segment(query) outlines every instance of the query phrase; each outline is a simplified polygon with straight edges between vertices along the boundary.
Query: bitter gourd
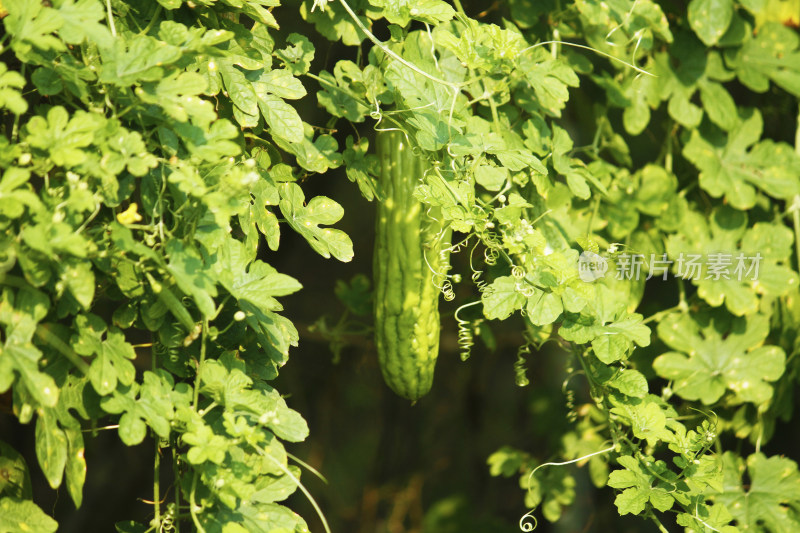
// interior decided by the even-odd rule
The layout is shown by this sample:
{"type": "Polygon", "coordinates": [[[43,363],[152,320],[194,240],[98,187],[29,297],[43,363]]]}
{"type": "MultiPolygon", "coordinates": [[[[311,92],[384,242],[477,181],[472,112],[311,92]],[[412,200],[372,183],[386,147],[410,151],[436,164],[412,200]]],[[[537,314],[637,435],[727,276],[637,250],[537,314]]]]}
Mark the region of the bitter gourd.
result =
{"type": "Polygon", "coordinates": [[[383,376],[389,387],[399,395],[412,400],[417,400],[431,389],[439,346],[440,320],[438,312],[439,289],[433,279],[433,272],[444,273],[447,267],[448,256],[441,253],[442,243],[449,240],[449,231],[444,232],[438,208],[429,212],[412,194],[427,168],[427,162],[413,153],[404,135],[400,131],[378,132],[376,145],[380,163],[379,183],[383,198],[378,205],[374,262],[376,347],[383,376]]]}

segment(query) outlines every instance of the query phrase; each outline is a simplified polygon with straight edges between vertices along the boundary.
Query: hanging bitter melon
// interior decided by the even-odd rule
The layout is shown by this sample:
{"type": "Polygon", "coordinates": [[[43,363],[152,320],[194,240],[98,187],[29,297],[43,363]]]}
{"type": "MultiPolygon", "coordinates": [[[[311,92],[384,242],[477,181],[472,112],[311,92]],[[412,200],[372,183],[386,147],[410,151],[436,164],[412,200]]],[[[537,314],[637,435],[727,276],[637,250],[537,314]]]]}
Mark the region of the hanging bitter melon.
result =
{"type": "Polygon", "coordinates": [[[431,389],[439,346],[440,320],[438,309],[439,289],[433,278],[433,273],[445,274],[447,268],[448,254],[442,254],[442,244],[449,241],[449,230],[445,232],[438,209],[429,210],[412,196],[427,167],[427,162],[413,153],[403,133],[398,131],[388,131],[377,134],[377,151],[380,162],[380,174],[379,183],[383,198],[378,204],[374,260],[375,308],[375,336],[380,365],[386,384],[399,395],[412,400],[418,399],[431,389]]]}

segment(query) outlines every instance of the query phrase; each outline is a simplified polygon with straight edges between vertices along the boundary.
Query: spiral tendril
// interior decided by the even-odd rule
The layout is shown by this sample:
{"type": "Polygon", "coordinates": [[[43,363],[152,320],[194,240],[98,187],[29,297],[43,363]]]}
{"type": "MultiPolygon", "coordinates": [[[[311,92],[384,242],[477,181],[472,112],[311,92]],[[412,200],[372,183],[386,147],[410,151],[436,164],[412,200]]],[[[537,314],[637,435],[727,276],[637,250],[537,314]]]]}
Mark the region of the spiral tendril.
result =
{"type": "Polygon", "coordinates": [[[539,523],[533,513],[536,509],[534,508],[520,518],[519,525],[520,530],[524,532],[530,532],[536,529],[539,523]]]}
{"type": "MultiPolygon", "coordinates": [[[[569,388],[568,385],[571,378],[578,373],[570,373],[566,378],[562,384],[562,392],[565,397],[565,404],[568,410],[567,419],[570,422],[575,422],[578,417],[577,411],[575,407],[575,391],[569,388]]],[[[569,368],[567,372],[571,372],[569,368]]]]}
{"type": "Polygon", "coordinates": [[[526,375],[527,367],[526,356],[531,354],[531,345],[527,343],[519,347],[517,351],[517,359],[514,364],[515,382],[517,386],[522,387],[529,385],[530,382],[526,375]]]}
{"type": "Polygon", "coordinates": [[[498,259],[500,255],[498,251],[494,248],[486,248],[484,251],[484,261],[487,265],[492,266],[496,264],[498,259]]]}
{"type": "Polygon", "coordinates": [[[443,295],[445,301],[451,301],[455,299],[455,294],[452,283],[449,279],[445,279],[439,288],[443,295]]]}
{"type": "Polygon", "coordinates": [[[464,309],[468,307],[480,304],[481,300],[478,300],[461,306],[455,311],[454,316],[458,326],[458,343],[460,350],[460,357],[462,361],[466,361],[471,356],[471,349],[474,344],[474,333],[473,328],[481,321],[471,321],[463,319],[458,314],[464,309]]]}

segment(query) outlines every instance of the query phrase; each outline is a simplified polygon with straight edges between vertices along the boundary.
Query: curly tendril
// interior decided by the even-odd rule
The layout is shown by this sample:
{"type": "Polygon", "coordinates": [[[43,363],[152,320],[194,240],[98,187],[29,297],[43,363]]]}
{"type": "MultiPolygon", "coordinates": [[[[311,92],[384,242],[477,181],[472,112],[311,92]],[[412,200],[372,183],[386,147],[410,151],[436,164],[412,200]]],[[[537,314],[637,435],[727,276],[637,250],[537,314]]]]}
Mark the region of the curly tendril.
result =
{"type": "Polygon", "coordinates": [[[454,313],[454,317],[458,325],[458,343],[460,350],[460,357],[462,361],[466,361],[471,356],[471,349],[474,344],[474,333],[473,328],[481,321],[471,321],[462,319],[458,314],[465,308],[480,304],[480,300],[461,305],[454,313]]]}
{"type": "Polygon", "coordinates": [[[484,261],[487,265],[492,266],[496,265],[498,259],[500,255],[499,251],[494,248],[486,248],[484,251],[484,261]]]}
{"type": "Polygon", "coordinates": [[[452,283],[449,279],[445,279],[439,288],[443,295],[444,301],[451,301],[455,298],[455,294],[452,283]]]}
{"type": "Polygon", "coordinates": [[[526,375],[527,367],[526,356],[531,355],[531,345],[527,343],[520,346],[517,351],[517,358],[514,364],[515,380],[516,385],[522,387],[529,385],[530,382],[526,375]]]}
{"type": "Polygon", "coordinates": [[[524,532],[530,532],[536,529],[538,522],[535,516],[533,516],[534,508],[520,518],[519,525],[520,530],[524,532]]]}
{"type": "MultiPolygon", "coordinates": [[[[544,463],[532,469],[527,478],[527,486],[526,491],[531,492],[531,481],[536,471],[546,466],[563,466],[576,463],[581,462],[594,456],[610,452],[615,450],[615,444],[609,447],[568,461],[560,462],[550,462],[544,463]]],[[[521,530],[526,532],[533,531],[537,524],[536,518],[532,515],[537,507],[534,507],[521,517],[519,524],[521,530]],[[531,523],[526,519],[532,519],[534,523],[531,523]]]]}

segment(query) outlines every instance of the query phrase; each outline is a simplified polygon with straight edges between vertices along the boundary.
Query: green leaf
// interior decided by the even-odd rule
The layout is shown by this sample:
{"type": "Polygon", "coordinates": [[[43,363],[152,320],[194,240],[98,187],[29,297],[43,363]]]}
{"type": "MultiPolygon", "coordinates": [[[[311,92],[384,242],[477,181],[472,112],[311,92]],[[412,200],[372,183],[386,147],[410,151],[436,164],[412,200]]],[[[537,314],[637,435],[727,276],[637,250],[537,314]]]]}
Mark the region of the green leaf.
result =
{"type": "Polygon", "coordinates": [[[302,75],[307,73],[314,58],[314,54],[315,50],[313,44],[305,36],[295,33],[290,33],[286,40],[291,46],[276,51],[275,56],[283,61],[284,65],[293,75],[297,76],[302,75]]]}
{"type": "Polygon", "coordinates": [[[0,62],[0,108],[5,108],[17,115],[21,115],[27,111],[28,107],[28,103],[23,97],[21,91],[25,84],[25,80],[23,76],[17,72],[8,70],[5,63],[0,62]]]}
{"type": "Polygon", "coordinates": [[[3,0],[4,8],[8,11],[8,15],[3,21],[4,28],[12,36],[11,45],[14,50],[22,59],[26,59],[33,47],[43,50],[61,51],[65,49],[64,43],[52,34],[62,26],[62,19],[56,10],[39,3],[26,0],[3,0]]]}
{"type": "Polygon", "coordinates": [[[565,339],[580,343],[591,343],[596,356],[605,364],[610,364],[615,361],[625,359],[635,343],[641,346],[647,346],[650,342],[650,329],[642,323],[643,317],[635,313],[629,313],[626,308],[626,301],[622,299],[615,299],[613,291],[604,285],[598,285],[596,298],[588,303],[587,308],[581,315],[567,315],[560,329],[560,334],[565,339]],[[587,314],[593,310],[594,316],[587,314]]]}
{"type": "MultiPolygon", "coordinates": [[[[167,115],[180,122],[191,120],[198,124],[210,124],[216,117],[212,103],[200,97],[207,90],[207,80],[199,74],[191,72],[174,72],[154,82],[146,83],[136,93],[142,101],[160,106],[167,115]]],[[[252,114],[257,114],[256,108],[252,114]]]]}
{"type": "Polygon", "coordinates": [[[259,77],[258,81],[253,84],[257,92],[267,92],[284,99],[299,99],[303,97],[307,94],[305,89],[301,81],[293,76],[291,71],[287,69],[274,69],[263,74],[259,77]]]}
{"type": "Polygon", "coordinates": [[[95,278],[91,264],[84,261],[66,261],[62,268],[62,281],[67,287],[74,298],[85,310],[89,309],[94,298],[95,290],[95,278]]]}
{"type": "Polygon", "coordinates": [[[661,480],[670,475],[664,461],[651,461],[647,458],[642,459],[647,462],[645,469],[640,461],[630,456],[621,456],[616,460],[625,469],[612,471],[609,477],[608,485],[614,488],[624,488],[625,490],[616,496],[615,503],[621,515],[642,513],[648,503],[663,513],[667,511],[673,506],[675,500],[671,494],[673,486],[661,480]],[[660,480],[651,472],[659,473],[660,480]]]}
{"type": "Polygon", "coordinates": [[[87,467],[85,457],[85,450],[82,429],[79,423],[76,420],[75,427],[65,427],[64,432],[67,438],[67,462],[65,466],[65,478],[68,491],[77,509],[81,506],[83,495],[83,488],[85,483],[87,467]]]}
{"type": "MultiPolygon", "coordinates": [[[[330,41],[341,42],[348,46],[357,46],[365,36],[358,29],[342,6],[335,2],[331,2],[323,9],[310,10],[312,3],[303,2],[300,7],[300,13],[303,19],[314,24],[316,31],[330,41]]],[[[365,9],[369,7],[369,3],[365,0],[349,2],[352,9],[357,13],[364,13],[365,9]]],[[[370,27],[370,21],[365,15],[359,15],[359,19],[366,27],[370,27]]]]}
{"type": "Polygon", "coordinates": [[[128,446],[138,445],[144,439],[148,425],[159,436],[163,439],[169,438],[171,427],[170,422],[174,417],[174,405],[188,406],[191,396],[188,384],[175,384],[172,375],[161,369],[155,372],[144,371],[141,384],[133,381],[130,385],[120,386],[109,396],[105,396],[100,402],[102,409],[111,414],[121,414],[118,431],[121,440],[128,446]]]}
{"type": "Polygon", "coordinates": [[[129,387],[134,381],[136,372],[132,361],[136,356],[133,346],[126,342],[123,334],[114,328],[109,331],[106,340],[102,342],[101,348],[96,357],[91,363],[88,376],[96,392],[102,396],[108,395],[116,389],[118,383],[129,387]]]}
{"type": "Polygon", "coordinates": [[[244,249],[244,245],[237,241],[227,240],[224,246],[217,250],[218,259],[214,264],[214,269],[218,280],[235,299],[242,301],[246,301],[259,308],[265,313],[282,310],[282,306],[275,300],[275,296],[284,296],[293,293],[303,288],[297,280],[287,275],[278,273],[273,267],[259,260],[250,262],[244,249]]]}
{"type": "Polygon", "coordinates": [[[0,476],[0,495],[3,495],[21,499],[31,499],[32,495],[32,489],[30,475],[27,464],[23,456],[12,447],[4,441],[0,441],[0,472],[2,472],[2,476],[0,476]]]}
{"type": "Polygon", "coordinates": [[[527,317],[533,324],[541,326],[555,322],[561,314],[564,309],[564,305],[562,302],[562,297],[553,292],[542,291],[534,288],[533,293],[527,300],[525,308],[527,317]]]}
{"type": "Polygon", "coordinates": [[[33,193],[31,184],[29,184],[30,172],[24,169],[17,167],[10,167],[4,173],[0,181],[0,193],[5,201],[0,204],[0,214],[12,219],[21,217],[26,211],[26,206],[34,213],[43,211],[43,206],[37,195],[33,193]]]}
{"type": "Polygon", "coordinates": [[[734,4],[732,0],[692,0],[688,7],[688,14],[689,22],[692,28],[701,40],[709,47],[715,45],[724,34],[730,24],[734,11],[734,4]]]}
{"type": "Polygon", "coordinates": [[[247,79],[242,71],[232,65],[224,65],[219,69],[224,82],[226,91],[232,102],[239,110],[248,115],[258,115],[258,100],[255,89],[252,83],[247,79]]]}
{"type": "Polygon", "coordinates": [[[739,209],[749,209],[756,203],[755,187],[758,187],[776,198],[788,198],[800,192],[800,186],[794,177],[800,170],[800,157],[787,145],[767,140],[757,143],[762,131],[763,122],[760,113],[756,110],[741,115],[741,123],[730,132],[726,142],[718,138],[706,139],[696,129],[684,149],[683,154],[700,170],[700,186],[713,196],[718,197],[723,196],[733,206],[739,209]]]}
{"type": "Polygon", "coordinates": [[[729,131],[735,128],[738,123],[737,109],[734,101],[730,94],[721,84],[712,82],[705,81],[699,84],[700,95],[703,106],[710,120],[724,130],[729,131]]]}
{"type": "Polygon", "coordinates": [[[624,369],[609,380],[608,385],[618,390],[628,396],[639,398],[644,398],[648,392],[648,384],[644,375],[638,371],[633,369],[624,369]]]}
{"type": "Polygon", "coordinates": [[[712,496],[715,501],[725,505],[741,530],[768,531],[779,533],[789,533],[795,531],[800,523],[800,478],[796,463],[790,459],[776,456],[767,457],[762,453],[755,453],[749,456],[746,462],[732,452],[725,452],[721,460],[723,466],[724,486],[720,494],[712,496]],[[744,479],[745,472],[748,477],[744,479]]]}
{"type": "Polygon", "coordinates": [[[297,514],[285,507],[274,503],[258,503],[254,502],[248,503],[242,503],[234,509],[220,507],[212,513],[203,513],[200,518],[206,533],[231,533],[262,532],[288,533],[307,530],[307,526],[302,518],[297,514]],[[235,529],[229,526],[234,524],[239,526],[235,529]]]}
{"type": "Polygon", "coordinates": [[[14,384],[16,373],[27,391],[41,406],[52,407],[58,403],[59,389],[51,376],[39,370],[39,364],[42,354],[31,342],[39,322],[48,314],[49,302],[45,294],[30,288],[23,288],[16,295],[7,289],[3,290],[0,300],[0,323],[4,325],[5,343],[0,349],[0,392],[4,392],[14,384]]]}
{"type": "Polygon", "coordinates": [[[759,295],[778,296],[786,294],[800,283],[797,275],[787,265],[794,236],[785,226],[760,222],[745,231],[747,220],[745,213],[721,205],[712,214],[710,225],[703,214],[692,212],[686,213],[683,233],[668,236],[665,248],[673,262],[674,272],[698,286],[698,295],[712,306],[726,305],[729,311],[739,317],[758,310],[759,295]],[[759,251],[762,247],[770,252],[765,255],[759,251]]]}
{"type": "Polygon", "coordinates": [[[675,119],[680,124],[687,128],[694,129],[698,127],[702,119],[703,113],[702,109],[690,101],[693,90],[680,89],[675,91],[668,103],[668,111],[671,117],[675,119]]]}
{"type": "Polygon", "coordinates": [[[743,84],[755,92],[764,92],[768,90],[770,80],[793,95],[800,97],[800,64],[798,60],[800,56],[800,38],[795,31],[776,22],[769,22],[759,29],[755,38],[748,39],[744,46],[732,50],[726,55],[726,59],[736,71],[736,75],[743,84]]]}
{"type": "Polygon", "coordinates": [[[295,155],[300,166],[308,171],[321,173],[325,172],[330,168],[338,168],[342,163],[342,156],[338,152],[338,144],[334,137],[324,134],[319,136],[314,140],[313,129],[310,125],[303,123],[304,136],[300,142],[296,143],[287,142],[284,137],[273,137],[278,146],[290,153],[295,155]]]}
{"type": "Polygon", "coordinates": [[[168,242],[166,248],[169,259],[168,270],[174,277],[179,288],[186,294],[192,297],[201,313],[208,317],[214,315],[216,311],[215,303],[213,298],[217,296],[216,286],[210,274],[208,267],[198,253],[192,248],[186,247],[180,240],[174,239],[168,242]]]}
{"type": "MultiPolygon", "coordinates": [[[[282,501],[295,492],[298,487],[297,483],[287,475],[283,475],[278,477],[269,475],[259,477],[256,481],[256,491],[251,498],[253,502],[264,503],[278,502],[282,501]]],[[[287,469],[293,474],[296,479],[299,479],[301,471],[298,467],[290,466],[287,469]]]]}
{"type": "Polygon", "coordinates": [[[44,409],[37,419],[36,426],[36,442],[35,447],[38,460],[44,474],[50,486],[55,489],[60,486],[64,470],[67,463],[68,442],[65,433],[58,425],[56,418],[51,409],[44,409]]]}
{"type": "Polygon", "coordinates": [[[524,55],[518,60],[520,69],[536,95],[538,105],[549,115],[559,117],[569,97],[569,87],[575,87],[579,86],[579,80],[575,72],[564,59],[553,59],[540,48],[533,54],[529,53],[524,55]]]}
{"type": "Polygon", "coordinates": [[[487,190],[495,192],[501,190],[503,186],[508,180],[510,176],[508,168],[489,165],[481,165],[475,169],[475,178],[476,182],[487,190]]]}
{"type": "Polygon", "coordinates": [[[241,222],[245,227],[249,224],[254,224],[262,234],[266,237],[268,246],[273,251],[278,249],[280,238],[280,229],[277,217],[269,207],[278,205],[279,201],[279,196],[277,186],[268,179],[262,179],[251,187],[250,193],[253,198],[247,213],[243,218],[249,217],[249,222],[241,222]]]}
{"type": "Polygon", "coordinates": [[[642,401],[621,404],[611,409],[611,413],[620,416],[630,426],[634,436],[647,441],[648,445],[653,446],[660,441],[672,441],[672,433],[667,427],[667,419],[666,415],[658,403],[646,398],[642,401]]]}
{"type": "Polygon", "coordinates": [[[708,405],[717,402],[727,390],[732,391],[737,402],[751,402],[759,405],[769,401],[772,396],[772,388],[768,383],[778,379],[784,373],[785,355],[780,347],[762,345],[769,332],[768,318],[761,314],[731,318],[720,312],[698,315],[670,315],[658,325],[658,336],[669,346],[678,351],[665,353],[655,359],[653,367],[660,376],[673,381],[673,391],[687,400],[699,400],[708,405]]]}
{"type": "Polygon", "coordinates": [[[509,317],[511,314],[520,309],[525,305],[526,299],[518,287],[519,280],[511,276],[503,276],[496,279],[486,288],[481,297],[484,315],[489,319],[498,319],[503,320],[509,317]]]}
{"type": "Polygon", "coordinates": [[[417,20],[434,25],[449,21],[455,16],[455,10],[448,4],[441,0],[419,0],[415,1],[403,0],[369,0],[372,5],[382,8],[382,14],[389,23],[401,26],[407,26],[413,20],[417,20]]]}
{"type": "Polygon", "coordinates": [[[101,115],[77,111],[71,118],[65,109],[59,105],[49,109],[46,119],[39,115],[32,117],[26,126],[27,134],[27,141],[32,146],[47,152],[55,165],[70,167],[75,166],[86,160],[87,154],[81,149],[90,145],[94,138],[94,132],[102,127],[105,120],[101,115]]]}
{"type": "Polygon", "coordinates": [[[293,182],[280,185],[281,200],[279,206],[288,223],[310,243],[313,249],[328,259],[331,255],[343,262],[349,262],[353,256],[353,247],[352,242],[346,234],[340,230],[319,227],[323,224],[328,225],[338,222],[343,216],[343,209],[338,203],[324,196],[313,197],[305,206],[305,196],[299,186],[293,182]]]}
{"type": "Polygon", "coordinates": [[[107,17],[102,4],[96,0],[60,0],[55,3],[63,23],[59,30],[59,35],[66,43],[76,45],[88,41],[95,44],[101,48],[108,48],[113,42],[111,33],[107,27],[99,22],[107,17]]]}
{"type": "Polygon", "coordinates": [[[376,177],[378,174],[378,160],[375,155],[367,153],[369,148],[369,142],[367,138],[363,138],[354,144],[352,137],[348,136],[346,140],[346,147],[342,154],[343,161],[348,179],[352,182],[356,182],[363,197],[370,201],[377,195],[377,186],[376,177]]]}
{"type": "Polygon", "coordinates": [[[58,527],[58,523],[46,514],[35,504],[29,500],[22,500],[10,497],[2,497],[0,500],[0,533],[28,533],[32,532],[41,533],[55,533],[58,527]]]}
{"type": "Polygon", "coordinates": [[[160,81],[164,76],[166,67],[180,60],[182,56],[180,48],[146,35],[134,35],[125,39],[116,39],[112,47],[101,50],[103,61],[99,74],[99,82],[125,87],[138,82],[153,81],[160,81]]]}

